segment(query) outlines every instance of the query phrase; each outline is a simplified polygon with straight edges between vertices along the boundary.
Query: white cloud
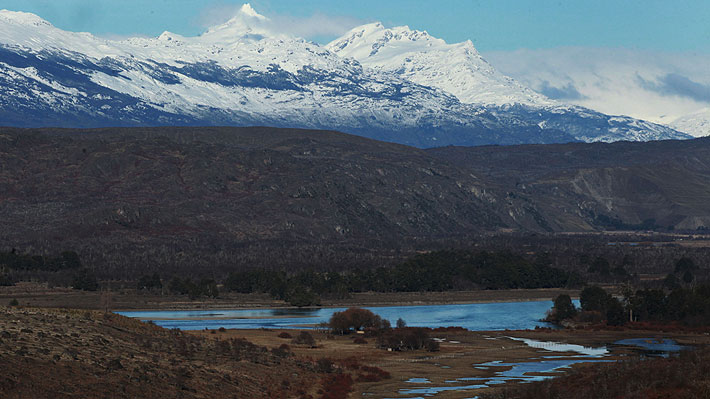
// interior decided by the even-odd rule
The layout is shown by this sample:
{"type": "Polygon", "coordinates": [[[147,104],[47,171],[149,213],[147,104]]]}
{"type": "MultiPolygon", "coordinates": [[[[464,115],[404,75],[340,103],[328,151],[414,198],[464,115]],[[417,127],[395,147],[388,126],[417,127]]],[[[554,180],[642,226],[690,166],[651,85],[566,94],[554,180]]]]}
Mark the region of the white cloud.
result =
{"type": "MultiPolygon", "coordinates": [[[[344,16],[334,16],[321,13],[316,13],[306,17],[300,17],[288,15],[266,15],[270,21],[265,23],[263,27],[275,32],[287,34],[308,39],[326,38],[331,39],[340,36],[355,27],[364,23],[364,21],[352,17],[344,16]]],[[[201,14],[196,18],[196,23],[204,29],[224,23],[239,13],[241,5],[226,5],[222,4],[209,7],[203,10],[201,14]]]]}
{"type": "Polygon", "coordinates": [[[554,95],[559,94],[561,100],[591,108],[605,113],[626,115],[661,123],[670,123],[676,119],[708,107],[710,100],[710,54],[686,53],[667,53],[622,49],[600,48],[569,48],[534,50],[525,49],[507,52],[492,52],[483,54],[496,68],[531,88],[554,95]],[[568,93],[580,95],[562,98],[568,93]]]}

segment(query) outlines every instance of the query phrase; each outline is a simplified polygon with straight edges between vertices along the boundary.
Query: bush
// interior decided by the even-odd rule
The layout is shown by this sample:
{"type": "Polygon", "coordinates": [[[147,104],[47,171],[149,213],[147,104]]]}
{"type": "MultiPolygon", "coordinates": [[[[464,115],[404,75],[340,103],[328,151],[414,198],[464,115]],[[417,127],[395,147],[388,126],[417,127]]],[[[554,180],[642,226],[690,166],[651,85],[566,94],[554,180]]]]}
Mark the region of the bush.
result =
{"type": "Polygon", "coordinates": [[[292,340],[292,343],[300,345],[305,345],[310,347],[314,347],[316,346],[316,342],[312,335],[309,332],[305,331],[301,331],[297,337],[292,340]]]}
{"type": "Polygon", "coordinates": [[[331,373],[335,371],[335,367],[333,362],[331,359],[327,358],[320,358],[316,363],[316,371],[320,373],[331,373]]]}
{"type": "Polygon", "coordinates": [[[368,342],[364,338],[360,337],[357,337],[353,339],[353,343],[356,344],[367,344],[368,342]]]}
{"type": "Polygon", "coordinates": [[[382,320],[379,316],[368,310],[359,308],[350,308],[342,312],[335,312],[332,316],[328,325],[333,333],[346,334],[355,331],[362,330],[366,328],[378,330],[386,329],[389,324],[382,320]]]}
{"type": "Polygon", "coordinates": [[[291,339],[292,337],[292,335],[285,331],[278,334],[279,339],[280,338],[287,339],[291,339]]]}
{"type": "Polygon", "coordinates": [[[415,350],[423,348],[436,352],[439,348],[438,343],[429,337],[428,330],[424,328],[412,327],[395,329],[385,332],[378,337],[377,342],[377,347],[384,349],[389,349],[398,351],[405,350],[415,350]]]}
{"type": "Polygon", "coordinates": [[[352,390],[353,380],[349,374],[337,374],[333,375],[327,376],[322,380],[323,392],[321,399],[345,399],[352,390]]]}
{"type": "Polygon", "coordinates": [[[13,299],[9,302],[9,306],[13,307],[15,306],[19,306],[19,303],[17,299],[13,299]]]}

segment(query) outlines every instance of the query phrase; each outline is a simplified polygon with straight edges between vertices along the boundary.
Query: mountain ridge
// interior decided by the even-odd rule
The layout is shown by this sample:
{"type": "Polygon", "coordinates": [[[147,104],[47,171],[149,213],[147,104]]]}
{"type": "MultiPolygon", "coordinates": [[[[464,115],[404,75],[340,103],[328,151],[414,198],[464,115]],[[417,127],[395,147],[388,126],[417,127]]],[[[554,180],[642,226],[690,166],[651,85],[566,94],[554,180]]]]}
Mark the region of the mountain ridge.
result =
{"type": "Polygon", "coordinates": [[[54,253],[75,249],[87,263],[138,274],[146,262],[171,270],[192,270],[213,265],[227,269],[240,265],[279,267],[304,266],[314,263],[363,266],[391,256],[393,251],[429,248],[429,243],[475,241],[478,236],[511,231],[534,233],[551,232],[593,232],[611,229],[702,230],[710,226],[710,162],[710,139],[632,143],[584,143],[514,146],[450,147],[423,150],[336,132],[293,129],[210,127],[157,128],[37,129],[0,128],[0,241],[32,253],[54,253]]]}
{"type": "Polygon", "coordinates": [[[21,127],[55,126],[59,127],[253,125],[340,130],[372,138],[421,147],[466,145],[540,143],[582,141],[647,140],[688,137],[671,129],[627,118],[613,118],[602,114],[561,109],[542,111],[538,108],[485,106],[463,103],[453,95],[440,88],[418,84],[407,79],[365,67],[357,61],[339,56],[318,45],[296,38],[270,34],[270,26],[262,26],[266,20],[246,5],[236,18],[197,37],[186,37],[166,32],[155,38],[134,38],[118,41],[97,38],[87,33],[64,32],[35,16],[5,11],[0,15],[0,75],[0,124],[21,127]]]}

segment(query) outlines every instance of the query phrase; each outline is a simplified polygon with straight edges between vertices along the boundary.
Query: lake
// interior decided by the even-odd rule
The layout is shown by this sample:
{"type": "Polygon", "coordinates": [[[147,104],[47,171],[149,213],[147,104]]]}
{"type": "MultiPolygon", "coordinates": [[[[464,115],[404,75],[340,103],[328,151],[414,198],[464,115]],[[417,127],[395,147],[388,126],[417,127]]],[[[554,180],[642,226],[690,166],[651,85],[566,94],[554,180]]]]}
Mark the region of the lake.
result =
{"type": "MultiPolygon", "coordinates": [[[[389,320],[393,326],[398,318],[404,319],[409,327],[440,327],[459,326],[473,331],[531,329],[537,327],[552,327],[549,323],[540,322],[552,305],[552,301],[541,301],[492,303],[458,304],[414,306],[365,307],[383,318],[389,320]]],[[[233,329],[284,328],[301,328],[305,326],[312,326],[328,321],[334,312],[345,310],[347,308],[278,308],[274,309],[204,310],[170,311],[134,311],[116,312],[122,315],[147,321],[149,320],[162,327],[186,330],[217,329],[221,327],[233,329]]]]}

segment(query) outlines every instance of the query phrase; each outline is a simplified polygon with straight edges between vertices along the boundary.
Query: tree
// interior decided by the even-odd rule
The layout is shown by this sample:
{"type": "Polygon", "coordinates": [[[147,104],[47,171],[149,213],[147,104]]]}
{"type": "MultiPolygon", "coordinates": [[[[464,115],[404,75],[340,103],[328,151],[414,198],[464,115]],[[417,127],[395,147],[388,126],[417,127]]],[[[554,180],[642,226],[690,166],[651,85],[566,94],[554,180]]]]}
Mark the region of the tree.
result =
{"type": "Polygon", "coordinates": [[[598,311],[604,313],[606,311],[609,295],[605,290],[597,286],[589,286],[584,288],[580,294],[580,304],[583,311],[598,311]]]}
{"type": "Polygon", "coordinates": [[[673,274],[669,273],[665,278],[663,281],[663,286],[671,291],[676,289],[680,287],[680,284],[678,278],[673,274]]]}
{"type": "Polygon", "coordinates": [[[682,278],[685,283],[688,284],[692,283],[694,279],[694,275],[693,274],[690,270],[686,270],[683,274],[682,278]]]}
{"type": "Polygon", "coordinates": [[[396,328],[405,328],[407,326],[406,321],[401,318],[397,318],[399,319],[396,322],[396,328]]]}
{"type": "Polygon", "coordinates": [[[301,307],[309,306],[320,305],[320,298],[314,293],[310,290],[300,285],[297,285],[290,288],[287,292],[285,300],[292,306],[301,307]]]}
{"type": "Polygon", "coordinates": [[[98,283],[96,277],[90,270],[86,269],[82,269],[81,271],[75,274],[71,285],[74,289],[89,291],[96,291],[98,288],[98,283]]]}
{"type": "Polygon", "coordinates": [[[553,304],[553,319],[558,322],[566,319],[570,319],[577,315],[577,310],[572,301],[570,296],[566,294],[560,294],[554,299],[553,304]]]}
{"type": "Polygon", "coordinates": [[[333,332],[342,334],[346,334],[352,331],[356,331],[368,328],[380,330],[385,328],[390,323],[385,323],[381,318],[381,317],[366,309],[356,308],[350,308],[342,312],[336,312],[332,315],[328,325],[333,332]]]}
{"type": "Polygon", "coordinates": [[[675,273],[684,273],[688,271],[693,271],[697,269],[697,267],[692,259],[691,259],[687,257],[682,257],[676,262],[675,269],[675,273]]]}
{"type": "Polygon", "coordinates": [[[608,325],[616,326],[623,325],[626,321],[626,313],[622,304],[617,298],[609,297],[606,314],[607,322],[608,325]]]}
{"type": "Polygon", "coordinates": [[[597,257],[589,268],[588,272],[603,275],[609,275],[611,270],[608,260],[602,257],[597,257]]]}
{"type": "Polygon", "coordinates": [[[141,290],[142,289],[150,290],[155,289],[162,289],[162,283],[160,277],[156,272],[152,275],[145,275],[140,278],[137,284],[137,289],[141,290]]]}

